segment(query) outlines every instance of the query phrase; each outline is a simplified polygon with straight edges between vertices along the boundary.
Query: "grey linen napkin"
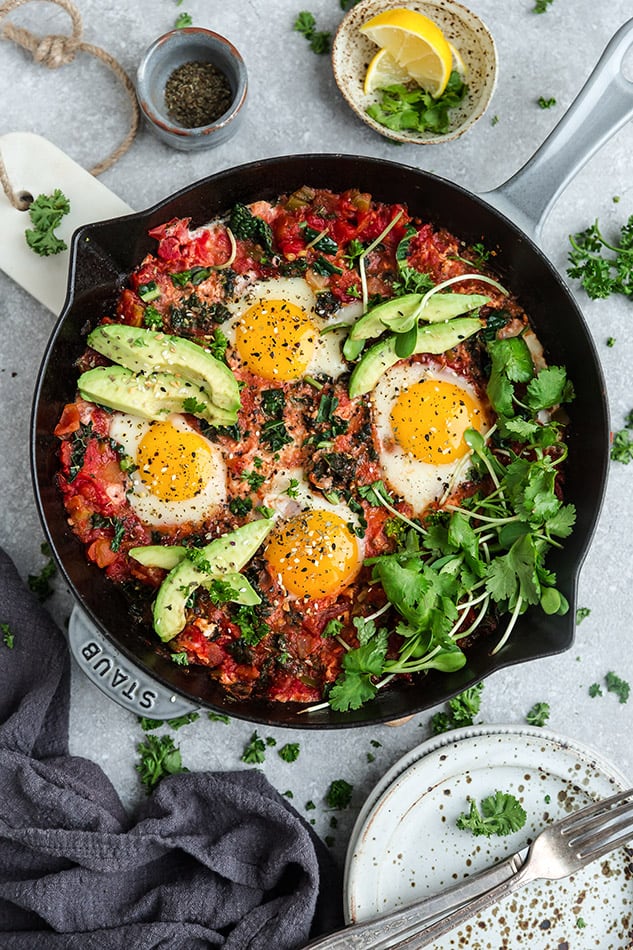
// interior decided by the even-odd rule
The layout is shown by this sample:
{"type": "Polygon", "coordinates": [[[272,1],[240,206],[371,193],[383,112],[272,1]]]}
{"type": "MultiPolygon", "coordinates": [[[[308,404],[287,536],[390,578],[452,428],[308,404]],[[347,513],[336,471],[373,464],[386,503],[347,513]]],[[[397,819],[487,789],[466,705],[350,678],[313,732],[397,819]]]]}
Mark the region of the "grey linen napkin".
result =
{"type": "Polygon", "coordinates": [[[75,950],[128,950],[220,948],[232,950],[295,950],[316,934],[341,925],[340,878],[326,849],[301,818],[258,771],[178,774],[165,778],[132,819],[127,815],[110,781],[94,762],[68,754],[69,654],[61,632],[20,580],[13,563],[0,548],[0,622],[8,624],[15,638],[13,651],[0,642],[0,946],[5,950],[75,950]]]}

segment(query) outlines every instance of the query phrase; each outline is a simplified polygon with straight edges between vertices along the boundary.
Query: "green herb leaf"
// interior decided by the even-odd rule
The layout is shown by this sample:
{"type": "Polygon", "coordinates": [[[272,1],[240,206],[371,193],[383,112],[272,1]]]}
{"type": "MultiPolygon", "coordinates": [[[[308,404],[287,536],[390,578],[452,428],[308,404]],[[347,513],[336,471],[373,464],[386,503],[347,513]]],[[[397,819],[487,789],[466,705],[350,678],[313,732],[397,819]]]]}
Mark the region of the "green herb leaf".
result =
{"type": "Polygon", "coordinates": [[[337,779],[331,782],[325,797],[326,803],[329,808],[340,810],[347,808],[351,804],[353,789],[353,785],[342,779],[337,779]]]}
{"type": "Polygon", "coordinates": [[[630,693],[630,686],[628,682],[622,679],[613,672],[608,672],[605,677],[605,680],[607,691],[615,693],[618,697],[621,704],[627,703],[630,693]]]}
{"type": "Polygon", "coordinates": [[[300,751],[299,743],[287,743],[278,750],[278,754],[284,761],[289,763],[296,761],[299,755],[300,751]]]}
{"type": "Polygon", "coordinates": [[[537,702],[530,709],[526,716],[526,722],[531,725],[541,727],[543,727],[548,720],[550,715],[550,708],[548,703],[542,702],[537,702]]]}
{"type": "Polygon", "coordinates": [[[52,195],[41,194],[31,203],[28,213],[34,228],[24,230],[26,243],[33,251],[41,256],[49,256],[57,254],[67,249],[67,244],[61,239],[56,236],[54,232],[61,222],[62,218],[70,212],[70,202],[60,189],[55,189],[52,195]]]}
{"type": "Polygon", "coordinates": [[[481,802],[480,810],[474,800],[471,801],[469,813],[462,813],[458,818],[456,824],[459,829],[472,831],[473,835],[490,837],[491,835],[504,836],[512,833],[523,827],[527,818],[526,812],[516,798],[510,794],[497,791],[492,795],[485,797],[481,802]]]}
{"type": "Polygon", "coordinates": [[[266,747],[265,741],[259,737],[257,731],[254,731],[250,739],[246,744],[240,760],[249,764],[260,764],[265,761],[266,747]]]}
{"type": "Polygon", "coordinates": [[[15,637],[12,631],[11,631],[9,623],[5,622],[0,622],[0,632],[2,632],[2,636],[3,642],[8,649],[14,649],[15,637]]]}
{"type": "Polygon", "coordinates": [[[451,74],[445,90],[439,98],[434,98],[427,92],[419,87],[414,88],[409,85],[396,84],[379,90],[380,100],[367,108],[367,114],[380,124],[394,131],[414,131],[420,133],[428,131],[438,134],[448,133],[450,125],[450,110],[458,105],[466,95],[468,87],[455,69],[451,74]]]}
{"type": "Polygon", "coordinates": [[[148,794],[152,791],[161,779],[167,775],[180,773],[189,771],[182,764],[181,756],[179,748],[175,746],[172,738],[168,735],[160,737],[148,735],[143,743],[136,745],[141,760],[134,766],[139,773],[141,782],[145,787],[148,794]]]}

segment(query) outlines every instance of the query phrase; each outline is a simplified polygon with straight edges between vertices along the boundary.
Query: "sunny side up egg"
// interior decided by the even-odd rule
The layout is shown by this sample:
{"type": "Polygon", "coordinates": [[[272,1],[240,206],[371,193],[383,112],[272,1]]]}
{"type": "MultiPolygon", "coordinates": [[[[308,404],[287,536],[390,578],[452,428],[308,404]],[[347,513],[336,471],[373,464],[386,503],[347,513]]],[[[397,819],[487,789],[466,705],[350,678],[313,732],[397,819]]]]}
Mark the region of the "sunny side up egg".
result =
{"type": "MultiPolygon", "coordinates": [[[[233,316],[221,327],[229,342],[228,360],[232,368],[243,367],[252,373],[270,381],[287,382],[301,379],[305,376],[323,374],[335,379],[347,370],[341,351],[342,335],[340,330],[321,334],[328,323],[315,312],[316,296],[304,279],[298,278],[273,278],[252,283],[237,300],[227,301],[226,306],[233,316]]],[[[350,322],[358,316],[357,306],[351,305],[338,311],[333,317],[331,323],[350,322]]]]}
{"type": "Polygon", "coordinates": [[[133,462],[128,471],[129,485],[128,500],[141,521],[146,525],[159,526],[181,525],[190,522],[200,523],[226,502],[226,466],[220,450],[189,425],[181,415],[173,414],[159,422],[151,422],[120,412],[113,412],[111,419],[109,433],[111,439],[122,446],[125,454],[133,462]]]}
{"type": "Polygon", "coordinates": [[[266,546],[264,555],[273,574],[292,598],[311,600],[339,594],[356,578],[361,568],[364,555],[364,543],[352,530],[358,525],[358,518],[345,503],[333,503],[311,491],[300,469],[292,469],[275,477],[265,498],[265,504],[277,512],[278,522],[266,546]]]}
{"type": "Polygon", "coordinates": [[[416,514],[421,514],[429,504],[440,499],[451,481],[454,489],[466,476],[468,468],[463,462],[469,450],[463,436],[470,427],[484,434],[490,427],[488,413],[472,385],[450,369],[435,364],[399,363],[386,372],[372,393],[372,413],[381,466],[389,486],[411,504],[416,514]]]}

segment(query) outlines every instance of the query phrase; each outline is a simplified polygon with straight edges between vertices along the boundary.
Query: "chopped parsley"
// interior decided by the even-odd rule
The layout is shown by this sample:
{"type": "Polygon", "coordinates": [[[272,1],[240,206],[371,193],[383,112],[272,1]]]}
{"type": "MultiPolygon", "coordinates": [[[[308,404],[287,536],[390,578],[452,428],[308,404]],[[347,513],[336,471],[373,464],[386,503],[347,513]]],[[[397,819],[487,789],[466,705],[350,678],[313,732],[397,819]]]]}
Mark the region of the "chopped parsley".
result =
{"type": "Polygon", "coordinates": [[[451,699],[448,704],[449,712],[438,712],[431,718],[431,727],[434,734],[439,734],[456,728],[473,724],[475,716],[479,713],[481,701],[481,694],[484,684],[481,682],[469,688],[451,699]]]}
{"type": "Polygon", "coordinates": [[[177,665],[184,666],[188,666],[189,664],[188,656],[185,650],[180,652],[171,653],[170,657],[173,663],[177,665]]]}
{"type": "Polygon", "coordinates": [[[621,227],[619,236],[614,243],[609,243],[601,233],[597,219],[591,226],[569,238],[572,248],[569,252],[567,274],[571,277],[579,279],[582,286],[590,298],[595,299],[605,298],[615,293],[622,294],[629,297],[633,296],[633,214],[621,227]]]}
{"type": "Polygon", "coordinates": [[[510,794],[497,791],[492,795],[483,798],[479,808],[474,800],[470,800],[470,809],[468,813],[463,813],[457,818],[456,825],[460,830],[470,830],[473,835],[489,837],[493,835],[504,836],[515,832],[523,827],[527,818],[526,812],[516,798],[510,794]]]}
{"type": "Polygon", "coordinates": [[[29,216],[33,227],[25,230],[25,237],[27,245],[36,253],[41,256],[48,256],[55,255],[67,249],[67,244],[54,233],[61,222],[63,217],[70,212],[70,202],[60,189],[55,189],[51,195],[40,194],[31,204],[28,210],[29,216]]]}
{"type": "Polygon", "coordinates": [[[148,794],[152,791],[161,779],[167,775],[180,773],[189,771],[182,764],[180,749],[175,745],[172,738],[168,735],[160,736],[148,735],[143,743],[138,743],[137,748],[140,758],[135,767],[139,773],[141,782],[145,787],[148,794]]]}
{"type": "Polygon", "coordinates": [[[232,514],[233,514],[237,517],[241,517],[246,515],[253,509],[253,500],[249,497],[238,497],[229,499],[228,506],[232,514]]]}
{"type": "MultiPolygon", "coordinates": [[[[242,471],[241,480],[248,482],[250,488],[255,491],[261,487],[265,480],[265,476],[260,473],[253,471],[242,471]]],[[[294,478],[292,481],[298,483],[294,478]]]]}
{"type": "Polygon", "coordinates": [[[328,807],[338,810],[342,810],[348,807],[352,801],[353,786],[344,779],[337,779],[332,781],[327,791],[325,798],[328,807]]]}
{"type": "Polygon", "coordinates": [[[633,409],[628,414],[626,419],[624,428],[615,432],[613,439],[610,455],[612,460],[627,464],[633,459],[633,409]]]}
{"type": "Polygon", "coordinates": [[[11,631],[9,623],[5,622],[0,622],[0,631],[2,634],[2,638],[3,642],[8,649],[13,649],[14,645],[15,637],[12,631],[11,631]]]}
{"type": "Polygon", "coordinates": [[[535,4],[533,8],[533,12],[540,14],[545,13],[550,5],[555,1],[553,0],[535,0],[535,4]]]}
{"type": "Polygon", "coordinates": [[[531,725],[541,727],[543,727],[550,717],[550,708],[548,703],[544,702],[537,702],[531,707],[526,716],[526,722],[531,725]]]}
{"type": "Polygon", "coordinates": [[[367,108],[366,113],[379,124],[394,131],[430,132],[440,134],[448,132],[450,125],[449,111],[459,105],[466,95],[468,88],[458,72],[453,70],[443,93],[437,99],[420,87],[400,84],[394,84],[379,90],[380,100],[367,108]]]}
{"type": "Polygon", "coordinates": [[[553,97],[547,98],[540,96],[538,100],[538,104],[540,108],[544,110],[549,109],[556,105],[556,99],[553,97]]]}
{"type": "Polygon", "coordinates": [[[156,307],[151,304],[147,305],[143,313],[143,325],[149,329],[161,329],[163,324],[163,317],[156,307]]]}
{"type": "Polygon", "coordinates": [[[591,608],[585,607],[579,607],[576,611],[575,621],[577,626],[585,619],[590,616],[591,612],[591,608]]]}
{"type": "Polygon", "coordinates": [[[343,621],[337,618],[333,618],[328,621],[322,631],[322,636],[327,638],[336,636],[340,634],[344,626],[343,621]]]}
{"type": "Polygon", "coordinates": [[[284,761],[289,763],[296,761],[299,756],[300,750],[299,743],[287,743],[278,750],[278,754],[284,761]]]}
{"type": "Polygon", "coordinates": [[[255,730],[250,739],[245,746],[241,758],[242,761],[248,764],[260,764],[265,761],[266,747],[266,742],[258,734],[255,730]]]}
{"type": "Polygon", "coordinates": [[[42,542],[40,549],[42,554],[49,559],[38,575],[29,574],[27,582],[29,588],[36,596],[41,603],[47,600],[54,592],[53,588],[50,583],[50,579],[56,575],[56,567],[51,555],[50,547],[47,542],[42,542]]]}
{"type": "Polygon", "coordinates": [[[226,725],[230,724],[230,719],[229,715],[217,713],[213,711],[208,711],[207,716],[208,719],[213,722],[219,722],[226,725]]]}
{"type": "Polygon", "coordinates": [[[174,29],[180,29],[192,26],[193,21],[191,16],[189,13],[183,12],[177,18],[174,25],[174,29]]]}
{"type": "Polygon", "coordinates": [[[620,703],[623,704],[627,702],[630,694],[630,686],[628,682],[622,679],[613,672],[608,672],[605,677],[605,682],[607,691],[612,692],[617,695],[620,703]]]}
{"type": "Polygon", "coordinates": [[[196,712],[191,712],[166,720],[158,720],[146,717],[139,717],[141,728],[145,731],[151,731],[166,724],[176,731],[184,726],[194,722],[200,718],[200,714],[196,712]]]}
{"type": "Polygon", "coordinates": [[[330,51],[331,41],[331,34],[326,31],[316,31],[316,20],[313,14],[308,11],[302,11],[297,15],[292,29],[302,34],[308,42],[312,51],[317,54],[326,54],[330,51]]]}
{"type": "Polygon", "coordinates": [[[603,692],[601,687],[599,683],[595,682],[589,686],[588,691],[590,697],[593,698],[600,696],[603,696],[603,692]]]}
{"type": "Polygon", "coordinates": [[[242,639],[248,644],[252,646],[256,645],[269,631],[269,627],[267,623],[261,619],[254,607],[245,605],[237,605],[232,612],[232,620],[240,627],[242,639]]]}

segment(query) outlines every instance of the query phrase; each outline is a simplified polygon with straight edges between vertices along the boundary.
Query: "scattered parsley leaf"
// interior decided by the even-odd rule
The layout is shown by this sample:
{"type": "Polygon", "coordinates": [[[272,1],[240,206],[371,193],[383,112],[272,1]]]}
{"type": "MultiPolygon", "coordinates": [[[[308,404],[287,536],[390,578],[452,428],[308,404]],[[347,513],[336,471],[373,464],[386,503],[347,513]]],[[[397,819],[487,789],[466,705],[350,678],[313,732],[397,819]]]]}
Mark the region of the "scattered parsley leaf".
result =
{"type": "Polygon", "coordinates": [[[338,779],[331,782],[325,797],[326,803],[329,808],[340,810],[347,808],[351,802],[353,789],[353,785],[342,779],[338,779]]]}
{"type": "Polygon", "coordinates": [[[14,649],[14,644],[15,636],[11,631],[9,623],[5,622],[0,622],[0,631],[2,632],[2,636],[3,642],[8,649],[14,649]]]}
{"type": "Polygon", "coordinates": [[[188,656],[185,650],[180,652],[174,653],[170,655],[171,660],[177,665],[184,666],[188,666],[189,664],[188,656]]]}
{"type": "Polygon", "coordinates": [[[55,235],[54,231],[59,225],[63,217],[70,212],[70,203],[60,189],[55,189],[52,195],[40,194],[31,204],[28,211],[33,227],[25,230],[26,243],[33,251],[41,256],[48,256],[57,254],[67,249],[67,244],[55,235]]]}
{"type": "Polygon", "coordinates": [[[282,760],[289,763],[296,761],[299,755],[300,751],[299,743],[287,743],[278,750],[278,754],[282,760]]]}
{"type": "Polygon", "coordinates": [[[579,279],[583,288],[591,299],[601,299],[617,293],[630,297],[633,293],[633,214],[621,227],[619,237],[613,244],[606,241],[600,230],[598,221],[583,231],[569,237],[572,249],[569,253],[567,274],[571,277],[579,279]]]}
{"type": "Polygon", "coordinates": [[[174,29],[180,29],[192,26],[193,21],[191,16],[189,13],[183,12],[177,18],[174,25],[174,29]]]}
{"type": "Polygon", "coordinates": [[[541,727],[545,725],[550,716],[550,708],[548,703],[544,702],[537,702],[530,709],[526,716],[526,722],[531,725],[541,727]]]}
{"type": "Polygon", "coordinates": [[[576,625],[578,625],[585,619],[590,616],[591,612],[591,608],[585,607],[579,607],[576,611],[576,615],[575,619],[576,621],[576,625]]]}
{"type": "Polygon", "coordinates": [[[532,11],[539,14],[545,13],[552,2],[553,4],[553,0],[535,0],[535,5],[532,11]]]}
{"type": "Polygon", "coordinates": [[[317,809],[315,804],[312,800],[308,800],[305,804],[305,809],[308,810],[313,810],[317,809]]]}
{"type": "Polygon", "coordinates": [[[52,587],[49,582],[51,578],[55,576],[56,572],[55,564],[51,556],[51,552],[50,547],[47,542],[43,542],[40,548],[41,553],[49,559],[38,575],[28,575],[27,583],[30,590],[37,596],[38,600],[42,603],[50,597],[54,592],[52,587]]]}
{"type": "Polygon", "coordinates": [[[582,917],[578,917],[576,921],[576,927],[580,929],[582,929],[586,927],[586,923],[582,917]]]}
{"type": "Polygon", "coordinates": [[[148,735],[143,743],[137,744],[137,750],[140,756],[140,760],[135,767],[139,773],[141,781],[149,794],[162,778],[169,774],[174,774],[188,771],[182,764],[180,750],[175,746],[172,738],[168,735],[159,737],[148,735]]]}
{"type": "Polygon", "coordinates": [[[522,828],[526,821],[527,816],[525,811],[517,799],[510,794],[497,791],[492,795],[485,797],[481,802],[480,810],[475,801],[471,800],[469,813],[462,813],[458,818],[456,823],[458,828],[462,830],[469,830],[476,836],[484,835],[488,838],[492,835],[503,836],[514,832],[522,828]]]}
{"type": "Polygon", "coordinates": [[[589,696],[592,698],[599,696],[603,696],[603,692],[599,684],[597,682],[590,685],[588,689],[589,696]]]}
{"type": "Polygon", "coordinates": [[[297,16],[293,25],[294,30],[304,35],[304,36],[309,43],[311,50],[317,54],[326,54],[330,51],[331,41],[331,34],[326,31],[317,31],[315,17],[311,12],[305,11],[301,11],[297,16]]]}
{"type": "Polygon", "coordinates": [[[627,464],[633,459],[633,411],[628,414],[624,428],[615,432],[614,435],[610,455],[612,460],[627,464]]]}
{"type": "Polygon", "coordinates": [[[547,109],[551,108],[556,105],[556,99],[553,97],[547,98],[540,96],[538,100],[538,104],[541,109],[547,109]]]}
{"type": "Polygon", "coordinates": [[[220,722],[227,725],[230,723],[230,717],[225,714],[220,714],[213,711],[208,711],[207,716],[208,719],[213,722],[220,722]]]}
{"type": "Polygon", "coordinates": [[[333,618],[326,623],[321,635],[324,637],[332,637],[340,634],[344,626],[343,621],[337,618],[333,618]]]}
{"type": "Polygon", "coordinates": [[[627,702],[630,694],[630,684],[612,672],[608,672],[605,677],[605,681],[607,690],[614,693],[618,696],[620,704],[623,704],[627,702]]]}
{"type": "Polygon", "coordinates": [[[438,712],[431,718],[431,728],[434,734],[439,734],[456,728],[473,724],[475,716],[479,713],[481,701],[481,693],[485,684],[481,682],[469,688],[451,699],[448,704],[449,712],[438,712]]]}
{"type": "Polygon", "coordinates": [[[264,762],[265,758],[266,744],[264,740],[258,736],[257,731],[254,731],[249,741],[245,746],[240,760],[249,764],[260,764],[264,762]]]}
{"type": "Polygon", "coordinates": [[[611,336],[607,338],[606,343],[607,347],[611,348],[615,346],[617,340],[613,337],[611,336]]]}

